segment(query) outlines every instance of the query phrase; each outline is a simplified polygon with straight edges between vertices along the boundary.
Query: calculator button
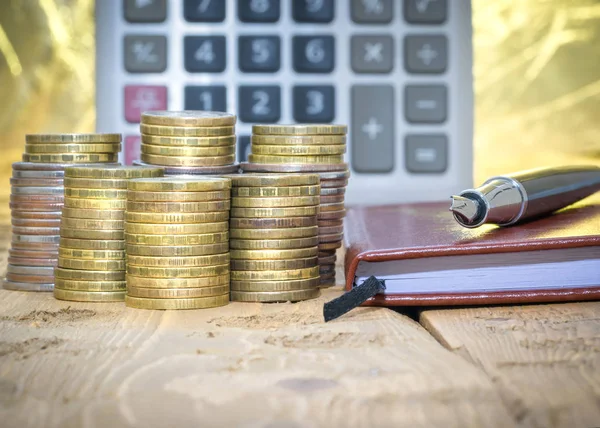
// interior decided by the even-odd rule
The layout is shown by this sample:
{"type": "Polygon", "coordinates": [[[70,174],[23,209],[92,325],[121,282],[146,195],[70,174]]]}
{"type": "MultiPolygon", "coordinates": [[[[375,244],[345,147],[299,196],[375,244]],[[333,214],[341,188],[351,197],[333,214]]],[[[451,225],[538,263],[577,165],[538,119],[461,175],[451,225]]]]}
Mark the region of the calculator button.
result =
{"type": "Polygon", "coordinates": [[[392,71],[394,62],[394,48],[393,37],[383,35],[381,36],[352,36],[351,43],[351,61],[352,69],[358,73],[388,73],[392,71]]]}
{"type": "Polygon", "coordinates": [[[280,17],[280,0],[238,0],[238,17],[240,21],[252,23],[270,23],[277,22],[280,17]]]}
{"type": "Polygon", "coordinates": [[[357,23],[388,23],[392,21],[393,17],[393,6],[394,0],[351,0],[351,16],[353,21],[357,23]]]}
{"type": "Polygon", "coordinates": [[[405,57],[404,59],[406,71],[413,73],[442,73],[446,71],[447,67],[447,38],[444,36],[439,36],[407,36],[405,39],[405,57]]]}
{"type": "Polygon", "coordinates": [[[332,21],[334,17],[334,0],[293,0],[293,18],[296,22],[309,23],[327,23],[332,21]]]}
{"type": "Polygon", "coordinates": [[[418,24],[440,24],[446,21],[447,17],[447,0],[404,0],[404,17],[407,22],[418,24]]]}
{"type": "Polygon", "coordinates": [[[245,72],[277,72],[280,68],[280,38],[277,36],[240,36],[238,41],[239,55],[239,69],[245,72]]]}
{"type": "Polygon", "coordinates": [[[125,141],[125,145],[124,156],[126,165],[132,165],[133,161],[140,160],[141,144],[141,136],[126,136],[125,141]]]}
{"type": "Polygon", "coordinates": [[[184,0],[184,16],[187,21],[192,22],[224,22],[226,13],[225,7],[226,1],[222,0],[184,0]]]}
{"type": "Polygon", "coordinates": [[[124,91],[124,105],[125,119],[131,123],[140,123],[141,112],[152,110],[167,110],[167,86],[155,86],[127,85],[124,91]]]}
{"type": "Polygon", "coordinates": [[[321,86],[295,86],[293,89],[293,115],[296,122],[303,123],[328,123],[333,121],[335,117],[335,90],[333,86],[329,85],[321,86]]]}
{"type": "Polygon", "coordinates": [[[405,167],[409,172],[420,173],[441,173],[446,171],[448,162],[448,144],[446,135],[408,135],[405,140],[405,167]]]}
{"type": "Polygon", "coordinates": [[[351,144],[352,162],[353,169],[358,172],[373,173],[383,173],[392,171],[394,167],[394,87],[390,85],[358,85],[352,87],[351,98],[351,136],[352,140],[351,144]]]}
{"type": "Polygon", "coordinates": [[[127,21],[133,23],[146,23],[161,22],[165,21],[167,14],[166,0],[124,0],[124,16],[127,21]]]}
{"type": "Polygon", "coordinates": [[[293,36],[293,64],[295,72],[304,73],[327,73],[333,71],[334,67],[335,50],[334,45],[334,37],[325,35],[323,36],[293,36]]]}
{"type": "Polygon", "coordinates": [[[127,35],[124,39],[124,55],[125,69],[132,73],[156,73],[165,71],[167,66],[167,41],[165,36],[143,35],[127,35]]]}
{"type": "Polygon", "coordinates": [[[251,151],[251,146],[250,142],[251,140],[250,136],[247,135],[243,136],[238,136],[237,140],[237,144],[238,162],[248,162],[248,156],[251,151]]]}
{"type": "Polygon", "coordinates": [[[195,110],[216,111],[227,112],[226,99],[226,87],[222,85],[216,85],[214,86],[186,86],[184,91],[185,99],[185,110],[195,110]]]}
{"type": "Polygon", "coordinates": [[[239,117],[242,122],[251,123],[275,123],[280,119],[281,113],[281,90],[279,86],[272,86],[263,85],[259,86],[239,86],[239,98],[238,102],[239,108],[239,117]]]}
{"type": "Polygon", "coordinates": [[[184,61],[186,70],[190,72],[221,72],[225,70],[226,66],[226,43],[225,36],[186,36],[184,39],[184,61]]]}
{"type": "Polygon", "coordinates": [[[442,85],[429,85],[427,86],[407,86],[405,89],[405,114],[406,120],[412,123],[441,123],[445,121],[447,117],[447,88],[442,85]]]}

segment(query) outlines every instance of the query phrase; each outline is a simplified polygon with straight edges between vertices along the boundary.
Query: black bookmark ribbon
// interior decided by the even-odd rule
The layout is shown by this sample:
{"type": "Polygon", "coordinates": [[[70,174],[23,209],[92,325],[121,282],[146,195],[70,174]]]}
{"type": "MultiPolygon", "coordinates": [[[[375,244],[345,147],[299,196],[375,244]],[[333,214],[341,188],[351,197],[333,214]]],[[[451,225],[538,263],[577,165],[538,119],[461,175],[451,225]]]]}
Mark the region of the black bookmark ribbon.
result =
{"type": "Polygon", "coordinates": [[[382,292],[386,289],[384,281],[378,280],[375,276],[371,276],[362,283],[343,295],[331,301],[324,304],[323,313],[325,322],[327,322],[337,318],[355,308],[359,306],[367,300],[377,294],[382,292]]]}

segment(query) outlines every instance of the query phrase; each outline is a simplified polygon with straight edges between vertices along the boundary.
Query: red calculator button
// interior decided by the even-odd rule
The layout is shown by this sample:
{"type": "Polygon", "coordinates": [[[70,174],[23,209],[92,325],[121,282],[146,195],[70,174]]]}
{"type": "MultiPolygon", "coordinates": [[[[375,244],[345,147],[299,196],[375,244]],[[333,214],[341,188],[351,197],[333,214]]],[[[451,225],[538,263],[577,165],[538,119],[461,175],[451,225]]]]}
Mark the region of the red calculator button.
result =
{"type": "Polygon", "coordinates": [[[129,85],[125,87],[125,119],[130,123],[140,123],[141,112],[152,110],[167,110],[167,86],[161,86],[129,85]]]}
{"type": "Polygon", "coordinates": [[[125,165],[132,165],[133,161],[140,160],[140,154],[141,136],[127,136],[125,139],[125,165]]]}

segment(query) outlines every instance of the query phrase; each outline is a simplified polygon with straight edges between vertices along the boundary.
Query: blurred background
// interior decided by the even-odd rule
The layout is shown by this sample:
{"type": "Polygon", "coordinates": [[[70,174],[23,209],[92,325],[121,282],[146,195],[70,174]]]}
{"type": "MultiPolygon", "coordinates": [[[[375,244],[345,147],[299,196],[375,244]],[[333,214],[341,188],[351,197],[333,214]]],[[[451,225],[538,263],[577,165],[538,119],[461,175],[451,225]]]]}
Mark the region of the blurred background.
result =
{"type": "MultiPolygon", "coordinates": [[[[475,116],[475,184],[490,175],[532,167],[573,163],[600,163],[600,3],[596,0],[473,0],[475,116]]],[[[0,0],[0,154],[0,222],[7,223],[9,219],[8,199],[11,164],[21,159],[25,133],[76,132],[93,132],[95,127],[94,71],[95,67],[93,0],[0,0]]]]}

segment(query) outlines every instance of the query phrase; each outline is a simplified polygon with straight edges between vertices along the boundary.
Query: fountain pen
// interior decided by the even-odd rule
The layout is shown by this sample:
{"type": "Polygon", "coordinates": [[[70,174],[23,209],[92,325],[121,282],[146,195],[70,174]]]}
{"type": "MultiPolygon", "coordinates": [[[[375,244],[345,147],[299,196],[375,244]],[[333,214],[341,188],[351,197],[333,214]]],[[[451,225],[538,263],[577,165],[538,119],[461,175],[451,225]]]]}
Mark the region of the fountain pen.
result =
{"type": "Polygon", "coordinates": [[[600,190],[600,167],[594,166],[565,166],[567,167],[547,168],[531,170],[490,178],[477,188],[465,190],[457,196],[451,196],[451,205],[450,210],[458,223],[466,228],[475,228],[485,224],[495,224],[499,226],[509,226],[524,221],[544,216],[580,200],[600,190]]]}

